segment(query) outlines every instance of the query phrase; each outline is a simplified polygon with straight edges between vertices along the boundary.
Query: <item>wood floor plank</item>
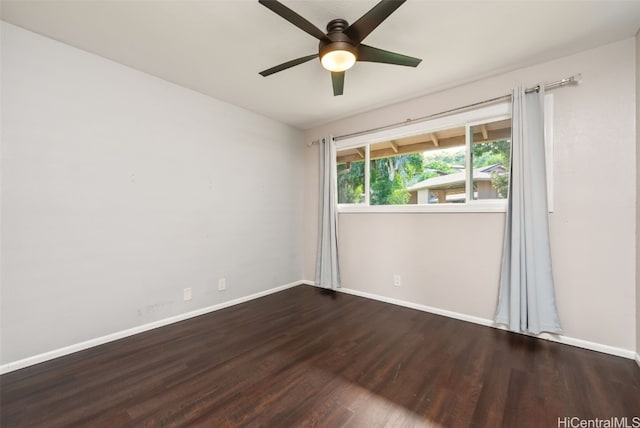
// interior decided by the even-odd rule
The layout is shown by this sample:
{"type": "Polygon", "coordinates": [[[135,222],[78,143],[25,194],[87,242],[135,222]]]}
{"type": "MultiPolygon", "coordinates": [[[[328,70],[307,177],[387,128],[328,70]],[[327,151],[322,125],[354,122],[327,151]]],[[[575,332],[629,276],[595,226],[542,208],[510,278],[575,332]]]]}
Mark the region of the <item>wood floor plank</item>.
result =
{"type": "Polygon", "coordinates": [[[0,376],[0,427],[128,427],[187,426],[244,427],[513,427],[556,427],[559,417],[576,417],[585,419],[640,416],[640,368],[632,361],[340,293],[329,292],[309,286],[298,287],[0,376]]]}

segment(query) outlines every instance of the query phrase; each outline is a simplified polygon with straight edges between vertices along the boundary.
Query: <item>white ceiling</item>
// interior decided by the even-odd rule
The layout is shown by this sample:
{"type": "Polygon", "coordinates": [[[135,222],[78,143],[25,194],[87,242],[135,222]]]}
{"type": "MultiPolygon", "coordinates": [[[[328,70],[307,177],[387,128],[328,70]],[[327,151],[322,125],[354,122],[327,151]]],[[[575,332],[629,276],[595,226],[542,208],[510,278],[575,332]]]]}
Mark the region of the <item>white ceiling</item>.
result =
{"type": "MultiPolygon", "coordinates": [[[[409,0],[365,39],[366,44],[424,59],[417,69],[374,63],[357,63],[346,75],[344,96],[333,97],[329,73],[315,60],[265,78],[257,72],[288,60],[317,52],[318,41],[253,0],[163,1],[4,1],[0,3],[3,20],[189,88],[303,129],[322,124],[335,119],[432,92],[490,75],[551,59],[633,36],[640,26],[640,1],[537,1],[431,1],[409,0]]],[[[308,1],[281,0],[288,6],[323,30],[329,20],[340,17],[352,23],[376,4],[378,0],[308,1]]]]}

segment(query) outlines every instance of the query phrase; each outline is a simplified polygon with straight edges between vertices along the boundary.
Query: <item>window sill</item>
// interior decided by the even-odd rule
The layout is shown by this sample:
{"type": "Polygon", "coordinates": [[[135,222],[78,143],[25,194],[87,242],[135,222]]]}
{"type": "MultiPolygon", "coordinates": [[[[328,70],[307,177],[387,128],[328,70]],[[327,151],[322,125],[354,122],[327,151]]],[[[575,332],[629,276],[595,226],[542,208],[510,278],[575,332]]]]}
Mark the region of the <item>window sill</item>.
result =
{"type": "Polygon", "coordinates": [[[491,213],[493,212],[502,213],[506,212],[507,205],[505,200],[499,200],[495,201],[485,201],[466,204],[443,204],[421,205],[385,205],[369,206],[350,204],[338,205],[338,213],[342,214],[357,213],[491,213]]]}

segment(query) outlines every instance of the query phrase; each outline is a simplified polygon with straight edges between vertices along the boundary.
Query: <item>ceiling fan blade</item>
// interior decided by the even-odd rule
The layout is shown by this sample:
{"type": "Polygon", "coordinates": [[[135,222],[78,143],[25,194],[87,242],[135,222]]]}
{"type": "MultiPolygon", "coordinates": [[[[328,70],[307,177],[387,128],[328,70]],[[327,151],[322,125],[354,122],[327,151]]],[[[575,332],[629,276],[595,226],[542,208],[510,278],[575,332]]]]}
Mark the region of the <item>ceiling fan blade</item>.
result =
{"type": "Polygon", "coordinates": [[[319,40],[330,41],[324,32],[323,32],[313,24],[283,4],[276,0],[259,0],[259,3],[266,7],[294,25],[319,40]]]}
{"type": "Polygon", "coordinates": [[[368,36],[373,30],[406,1],[407,0],[383,0],[343,31],[354,43],[358,44],[368,36]]]}
{"type": "Polygon", "coordinates": [[[302,57],[286,62],[263,71],[259,73],[261,75],[265,77],[283,70],[302,64],[311,60],[318,57],[318,53],[302,57]]]}
{"type": "Polygon", "coordinates": [[[357,47],[358,51],[357,60],[359,61],[383,63],[415,67],[419,65],[422,59],[412,57],[393,52],[388,51],[362,44],[357,47]]]}
{"type": "Polygon", "coordinates": [[[333,88],[334,96],[336,96],[343,95],[344,83],[345,72],[344,71],[340,72],[331,72],[333,88]]]}

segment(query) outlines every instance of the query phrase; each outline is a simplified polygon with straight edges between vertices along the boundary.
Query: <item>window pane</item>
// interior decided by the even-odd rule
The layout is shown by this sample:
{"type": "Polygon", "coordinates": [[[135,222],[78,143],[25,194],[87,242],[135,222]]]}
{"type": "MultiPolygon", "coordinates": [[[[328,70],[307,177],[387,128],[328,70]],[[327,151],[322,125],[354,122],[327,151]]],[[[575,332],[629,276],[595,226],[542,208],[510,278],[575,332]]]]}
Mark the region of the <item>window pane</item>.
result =
{"type": "Polygon", "coordinates": [[[465,186],[465,127],[451,129],[374,144],[370,146],[371,161],[370,166],[370,205],[390,205],[464,202],[465,186]]]}
{"type": "MultiPolygon", "coordinates": [[[[426,179],[413,187],[417,192],[417,199],[420,204],[427,203],[432,204],[455,203],[464,203],[466,198],[466,175],[465,171],[466,159],[466,150],[464,141],[457,146],[438,150],[434,150],[425,154],[425,175],[426,179]]],[[[462,137],[464,140],[464,128],[462,128],[462,137]]]]}
{"type": "Polygon", "coordinates": [[[418,204],[430,204],[461,203],[465,202],[465,176],[464,171],[466,160],[465,137],[465,126],[426,134],[431,143],[424,152],[424,172],[420,181],[408,189],[418,204]]]}
{"type": "MultiPolygon", "coordinates": [[[[370,161],[370,205],[394,205],[414,203],[416,202],[411,200],[411,196],[407,188],[411,185],[418,181],[423,170],[423,158],[422,153],[412,153],[392,156],[378,157],[370,161]]],[[[372,157],[375,149],[377,145],[371,145],[372,157]]]]}
{"type": "Polygon", "coordinates": [[[337,181],[338,203],[343,204],[360,204],[364,203],[364,190],[365,186],[364,182],[365,178],[364,166],[365,148],[360,148],[343,150],[337,151],[337,181]]]}
{"type": "Polygon", "coordinates": [[[486,199],[505,199],[508,194],[509,173],[510,169],[511,134],[511,120],[507,119],[478,125],[471,127],[472,173],[473,187],[473,199],[477,200],[486,199]]]}

